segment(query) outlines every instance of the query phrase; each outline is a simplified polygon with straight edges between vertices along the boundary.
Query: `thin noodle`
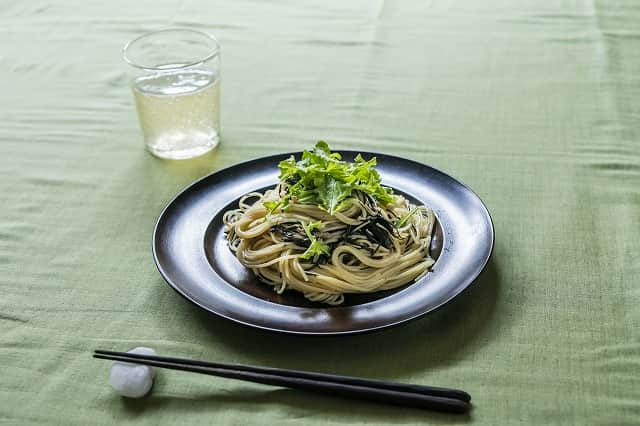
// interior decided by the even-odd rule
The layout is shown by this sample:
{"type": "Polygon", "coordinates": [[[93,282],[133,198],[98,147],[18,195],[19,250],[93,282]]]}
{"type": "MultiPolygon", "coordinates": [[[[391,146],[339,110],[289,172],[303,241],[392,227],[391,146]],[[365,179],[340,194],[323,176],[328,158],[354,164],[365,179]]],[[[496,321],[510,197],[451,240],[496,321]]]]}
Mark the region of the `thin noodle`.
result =
{"type": "Polygon", "coordinates": [[[278,294],[290,289],[302,292],[306,298],[312,301],[335,305],[343,303],[345,293],[367,293],[395,288],[421,278],[428,272],[434,263],[429,253],[435,217],[431,209],[421,206],[417,208],[401,195],[394,195],[394,202],[384,206],[366,201],[355,194],[345,203],[346,207],[332,215],[314,205],[291,203],[285,211],[278,209],[271,214],[262,204],[266,201],[277,201],[286,190],[281,183],[276,189],[260,193],[254,192],[241,197],[238,209],[227,211],[223,217],[230,248],[242,264],[250,269],[263,281],[273,286],[278,294]],[[314,261],[301,258],[310,243],[301,226],[320,220],[320,226],[315,236],[333,249],[330,255],[314,261]],[[381,238],[380,234],[388,235],[388,240],[381,238]]]}

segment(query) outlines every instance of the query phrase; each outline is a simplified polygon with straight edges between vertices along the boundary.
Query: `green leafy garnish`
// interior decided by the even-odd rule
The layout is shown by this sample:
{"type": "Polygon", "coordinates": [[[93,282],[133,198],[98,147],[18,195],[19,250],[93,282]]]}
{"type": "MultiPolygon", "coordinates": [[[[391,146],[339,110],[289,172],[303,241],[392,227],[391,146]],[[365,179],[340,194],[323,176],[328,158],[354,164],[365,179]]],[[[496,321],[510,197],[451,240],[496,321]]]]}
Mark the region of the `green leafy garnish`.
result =
{"type": "Polygon", "coordinates": [[[381,185],[381,180],[379,174],[374,168],[376,161],[375,157],[365,161],[359,154],[353,163],[343,161],[340,153],[332,153],[327,143],[323,141],[319,141],[312,150],[303,152],[301,160],[296,161],[294,157],[279,162],[280,174],[280,180],[289,184],[288,190],[278,203],[272,202],[264,202],[265,207],[271,211],[279,207],[285,209],[292,202],[316,205],[332,214],[348,206],[349,200],[354,190],[359,190],[368,194],[380,203],[385,204],[392,202],[393,198],[391,189],[381,185]]]}
{"type": "Polygon", "coordinates": [[[308,260],[312,259],[315,264],[321,255],[330,255],[331,251],[329,246],[321,241],[316,239],[314,239],[308,249],[302,254],[299,257],[303,259],[308,260]]]}
{"type": "Polygon", "coordinates": [[[300,258],[307,260],[313,259],[313,262],[317,262],[321,255],[330,255],[330,247],[326,244],[317,238],[313,233],[313,231],[319,229],[322,225],[320,221],[304,223],[302,225],[307,236],[311,242],[310,246],[307,249],[304,253],[300,255],[300,258]]]}
{"type": "Polygon", "coordinates": [[[263,201],[263,205],[269,212],[273,212],[280,204],[279,202],[273,201],[265,201],[264,203],[263,201]]]}
{"type": "Polygon", "coordinates": [[[307,237],[312,238],[314,238],[313,234],[313,231],[318,230],[320,229],[322,225],[322,221],[314,221],[316,222],[303,223],[302,225],[307,237]]]}
{"type": "Polygon", "coordinates": [[[400,228],[404,226],[408,221],[420,208],[420,206],[417,206],[412,209],[399,220],[395,225],[396,228],[400,228]]]}

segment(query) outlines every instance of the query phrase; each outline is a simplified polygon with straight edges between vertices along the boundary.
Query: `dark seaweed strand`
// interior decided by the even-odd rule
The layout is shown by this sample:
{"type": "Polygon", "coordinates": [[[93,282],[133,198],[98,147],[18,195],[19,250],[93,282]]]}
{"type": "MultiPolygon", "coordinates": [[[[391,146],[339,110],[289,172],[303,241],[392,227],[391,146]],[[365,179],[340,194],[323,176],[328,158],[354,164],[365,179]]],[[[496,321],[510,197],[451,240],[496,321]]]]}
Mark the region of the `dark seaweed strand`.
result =
{"type": "MultiPolygon", "coordinates": [[[[390,249],[394,246],[392,239],[400,237],[398,231],[392,223],[380,214],[380,208],[372,196],[363,191],[355,190],[353,195],[360,201],[368,216],[358,226],[349,225],[343,233],[340,241],[329,244],[330,253],[341,243],[345,243],[359,249],[367,250],[371,256],[376,256],[380,246],[390,249]],[[369,241],[370,245],[364,246],[358,241],[358,237],[362,237],[369,241]]],[[[311,243],[301,223],[284,223],[273,226],[272,232],[279,235],[284,242],[292,242],[302,248],[308,248],[311,243]]],[[[331,257],[323,254],[311,263],[315,265],[327,263],[331,257]]],[[[314,229],[313,234],[318,238],[320,231],[314,229]]],[[[287,191],[284,184],[281,190],[287,191]]]]}
{"type": "Polygon", "coordinates": [[[273,232],[281,236],[282,240],[285,242],[292,242],[298,246],[302,247],[306,249],[310,246],[311,242],[304,230],[301,224],[297,223],[283,223],[274,226],[271,228],[273,232]]]}

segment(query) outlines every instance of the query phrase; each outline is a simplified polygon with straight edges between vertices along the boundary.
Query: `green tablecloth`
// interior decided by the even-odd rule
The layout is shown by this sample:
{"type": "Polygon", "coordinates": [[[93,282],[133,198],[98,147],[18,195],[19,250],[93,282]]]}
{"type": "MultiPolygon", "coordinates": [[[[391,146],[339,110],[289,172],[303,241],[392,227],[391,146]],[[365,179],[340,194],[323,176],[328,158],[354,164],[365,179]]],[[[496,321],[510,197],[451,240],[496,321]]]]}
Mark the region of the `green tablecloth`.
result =
{"type": "Polygon", "coordinates": [[[0,423],[110,424],[118,421],[145,424],[425,424],[640,424],[640,8],[636,1],[514,1],[456,2],[434,1],[281,2],[237,1],[45,2],[6,2],[0,10],[0,118],[0,423]],[[491,263],[477,282],[458,299],[423,319],[379,333],[339,338],[295,338],[247,329],[203,313],[173,292],[161,279],[151,258],[150,241],[153,223],[167,200],[194,179],[249,157],[306,148],[321,137],[336,147],[386,152],[418,160],[442,169],[468,184],[487,202],[496,226],[496,246],[491,263]],[[217,34],[223,47],[222,107],[223,143],[215,153],[186,163],[161,161],[144,152],[119,48],[138,33],[170,25],[205,29],[217,34]],[[142,344],[163,354],[314,370],[464,388],[474,396],[474,410],[462,417],[355,402],[176,372],[160,372],[150,397],[139,401],[121,400],[108,386],[109,363],[90,359],[93,348],[124,350],[142,344]]]}

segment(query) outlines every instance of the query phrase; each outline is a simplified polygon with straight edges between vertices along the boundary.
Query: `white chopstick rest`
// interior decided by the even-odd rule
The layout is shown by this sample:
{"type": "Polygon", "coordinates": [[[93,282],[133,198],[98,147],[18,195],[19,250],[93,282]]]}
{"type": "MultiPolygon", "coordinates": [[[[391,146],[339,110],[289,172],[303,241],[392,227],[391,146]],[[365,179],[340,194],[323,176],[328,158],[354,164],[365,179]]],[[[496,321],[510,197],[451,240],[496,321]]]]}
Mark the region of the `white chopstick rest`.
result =
{"type": "MultiPolygon", "coordinates": [[[[122,396],[132,398],[138,398],[142,397],[148,393],[152,386],[155,372],[153,368],[149,366],[116,361],[113,365],[111,370],[110,379],[111,385],[116,392],[122,396]]],[[[145,355],[157,355],[153,349],[145,347],[137,347],[127,352],[129,353],[145,355]]]]}

